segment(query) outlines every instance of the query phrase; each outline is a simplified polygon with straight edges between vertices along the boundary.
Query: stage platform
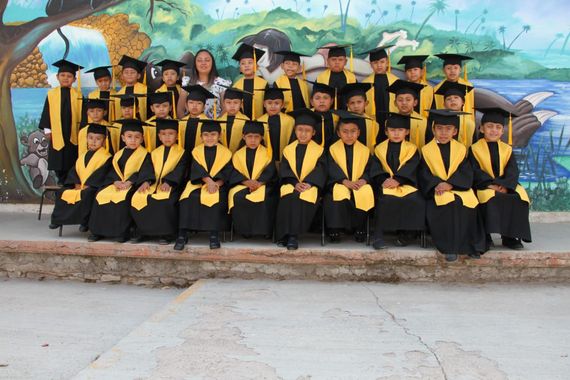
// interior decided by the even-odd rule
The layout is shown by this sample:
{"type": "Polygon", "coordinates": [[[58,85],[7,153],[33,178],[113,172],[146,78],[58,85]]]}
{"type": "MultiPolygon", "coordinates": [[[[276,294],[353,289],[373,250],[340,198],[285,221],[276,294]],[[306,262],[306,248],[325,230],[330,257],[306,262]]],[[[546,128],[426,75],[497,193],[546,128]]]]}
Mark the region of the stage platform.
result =
{"type": "Polygon", "coordinates": [[[564,214],[553,214],[548,218],[541,214],[533,215],[532,229],[534,243],[526,244],[524,250],[514,251],[500,247],[500,239],[495,235],[495,247],[478,260],[461,257],[457,262],[447,263],[434,247],[421,248],[418,241],[405,248],[392,247],[378,252],[345,236],[343,243],[320,245],[320,235],[308,235],[300,240],[300,250],[290,251],[278,247],[269,240],[246,240],[238,236],[231,242],[222,243],[222,249],[209,250],[206,235],[193,235],[184,251],[173,251],[172,245],[162,246],[152,242],[137,244],[102,241],[93,243],[87,242],[87,234],[78,232],[77,226],[64,226],[62,238],[58,236],[58,230],[48,230],[50,207],[45,208],[41,222],[37,218],[37,206],[0,208],[0,276],[42,279],[71,279],[89,282],[117,282],[153,286],[186,286],[203,278],[282,279],[345,280],[395,282],[437,281],[446,282],[565,282],[570,280],[570,223],[564,214]]]}

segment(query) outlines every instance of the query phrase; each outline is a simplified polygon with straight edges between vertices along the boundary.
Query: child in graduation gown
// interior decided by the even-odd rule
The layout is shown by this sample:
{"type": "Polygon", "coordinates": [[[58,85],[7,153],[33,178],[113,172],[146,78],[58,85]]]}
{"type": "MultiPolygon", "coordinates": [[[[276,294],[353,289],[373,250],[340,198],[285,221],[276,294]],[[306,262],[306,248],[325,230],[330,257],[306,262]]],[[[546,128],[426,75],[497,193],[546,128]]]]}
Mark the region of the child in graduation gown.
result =
{"type": "Polygon", "coordinates": [[[86,128],[87,132],[87,151],[80,155],[75,164],[66,177],[65,187],[56,193],[55,206],[51,218],[50,229],[55,229],[63,225],[79,224],[81,232],[87,232],[89,218],[95,193],[102,184],[109,170],[111,156],[106,149],[105,144],[107,133],[107,126],[92,123],[86,128]]]}
{"type": "Polygon", "coordinates": [[[308,231],[318,208],[317,203],[320,191],[324,188],[326,179],[326,158],[323,147],[311,140],[315,134],[315,130],[321,126],[322,120],[320,116],[307,109],[301,109],[291,112],[295,119],[295,135],[297,140],[285,147],[280,167],[280,197],[276,219],[276,236],[279,246],[285,246],[290,250],[296,250],[298,246],[298,235],[308,231]]]}
{"type": "MultiPolygon", "coordinates": [[[[442,85],[447,82],[457,83],[463,85],[473,87],[473,84],[467,80],[467,68],[463,66],[463,61],[471,60],[474,58],[458,54],[448,54],[436,54],[437,57],[443,60],[443,71],[445,78],[434,87],[434,100],[431,108],[445,109],[444,100],[443,96],[436,93],[442,85]],[[463,68],[463,79],[460,75],[463,68]]],[[[465,95],[463,111],[469,113],[474,120],[475,106],[475,91],[473,90],[465,95]]]]}
{"type": "Polygon", "coordinates": [[[170,112],[170,118],[176,118],[176,105],[178,104],[180,95],[181,87],[178,83],[180,75],[180,69],[185,66],[185,63],[180,62],[168,59],[164,59],[155,65],[162,68],[162,78],[163,84],[155,92],[169,92],[173,97],[172,104],[172,108],[170,112]]]}
{"type": "Polygon", "coordinates": [[[45,101],[38,128],[43,131],[50,143],[48,153],[48,169],[55,171],[59,184],[64,184],[66,175],[75,164],[78,156],[78,132],[81,119],[81,93],[71,86],[76,78],[76,74],[82,67],[74,63],[64,60],[60,60],[52,64],[58,68],[57,79],[60,85],[50,90],[45,101]]]}
{"type": "Polygon", "coordinates": [[[232,58],[239,62],[239,66],[240,72],[244,75],[232,86],[238,89],[243,90],[246,94],[243,100],[243,113],[250,119],[254,120],[263,114],[263,92],[261,90],[267,87],[268,83],[264,78],[257,76],[257,61],[264,55],[264,51],[253,47],[249,45],[242,43],[232,58]]]}
{"type": "Polygon", "coordinates": [[[150,152],[154,151],[156,147],[160,146],[161,142],[158,136],[158,130],[156,127],[157,119],[171,119],[172,104],[173,92],[156,92],[149,95],[147,101],[153,114],[154,115],[144,122],[148,125],[143,127],[144,134],[144,138],[143,142],[146,149],[150,152]]]}
{"type": "Polygon", "coordinates": [[[426,140],[428,136],[432,136],[432,132],[427,133],[427,119],[419,113],[415,111],[415,107],[418,103],[418,94],[422,91],[423,85],[416,83],[401,80],[397,80],[389,87],[389,91],[395,95],[395,104],[397,109],[397,113],[401,115],[409,116],[409,132],[406,137],[406,140],[412,142],[419,150],[430,140],[426,140]]]}
{"type": "Polygon", "coordinates": [[[374,185],[378,195],[376,203],[373,248],[382,249],[386,247],[384,236],[384,231],[394,231],[398,233],[395,243],[398,247],[407,245],[407,231],[420,231],[425,229],[425,201],[418,189],[417,172],[420,161],[419,151],[415,144],[405,140],[409,134],[411,123],[411,115],[389,113],[386,122],[386,131],[387,139],[376,147],[374,153],[374,159],[379,169],[373,173],[374,185]]]}
{"type": "Polygon", "coordinates": [[[372,161],[369,148],[358,140],[360,132],[357,122],[360,116],[342,112],[337,129],[340,140],[331,145],[327,157],[327,184],[323,200],[326,227],[331,242],[340,242],[340,232],[354,233],[354,237],[357,242],[364,242],[366,238],[366,220],[367,214],[374,206],[374,193],[370,183],[370,167],[372,161]]]}
{"type": "Polygon", "coordinates": [[[274,191],[277,177],[276,169],[271,150],[261,144],[265,131],[265,127],[263,123],[255,121],[247,121],[243,130],[243,139],[245,146],[235,152],[232,159],[233,171],[230,181],[229,201],[229,207],[235,231],[246,237],[250,237],[255,235],[270,236],[273,229],[277,197],[274,191]]]}
{"type": "Polygon", "coordinates": [[[405,80],[423,86],[418,94],[417,103],[414,107],[414,111],[427,119],[428,111],[432,106],[434,97],[434,89],[429,83],[426,78],[426,70],[424,62],[430,55],[404,55],[398,62],[398,64],[404,64],[405,80]]]}
{"type": "Polygon", "coordinates": [[[220,121],[204,120],[201,131],[202,144],[197,146],[192,152],[192,160],[190,164],[190,176],[185,188],[180,197],[179,208],[179,234],[174,247],[175,250],[182,250],[187,241],[188,230],[209,232],[210,249],[220,249],[219,232],[228,229],[227,207],[228,197],[228,184],[232,171],[232,153],[219,142],[221,130],[220,121]]]}
{"type": "Polygon", "coordinates": [[[242,141],[243,133],[243,128],[247,120],[250,118],[241,112],[244,96],[248,95],[252,96],[244,91],[233,87],[227,87],[223,99],[224,112],[217,120],[221,121],[221,143],[233,153],[239,149],[242,141]]]}
{"type": "MultiPolygon", "coordinates": [[[[147,63],[125,55],[123,55],[119,63],[122,67],[121,74],[121,78],[125,85],[117,92],[117,95],[129,95],[133,94],[138,95],[145,95],[142,97],[138,97],[137,111],[139,112],[141,120],[145,120],[151,117],[152,113],[150,109],[147,109],[147,103],[144,97],[149,92],[145,82],[145,72],[147,63]],[[142,79],[143,83],[138,81],[142,79]]],[[[120,107],[120,98],[116,98],[115,103],[116,110],[120,107]]]]}
{"type": "MultiPolygon", "coordinates": [[[[336,141],[338,140],[338,136],[336,133],[336,126],[340,118],[334,113],[333,106],[336,93],[336,89],[328,85],[317,82],[307,81],[313,84],[312,94],[310,99],[311,109],[313,111],[322,118],[324,128],[317,128],[313,141],[319,145],[323,144],[322,131],[324,129],[325,140],[323,145],[326,150],[336,141]]],[[[291,142],[294,138],[294,137],[293,135],[291,142]]]]}
{"type": "Polygon", "coordinates": [[[327,65],[328,68],[318,75],[316,82],[325,84],[335,89],[335,94],[333,97],[333,108],[346,110],[346,104],[342,102],[338,93],[345,85],[357,82],[356,77],[352,72],[345,68],[348,61],[345,47],[349,47],[352,49],[351,45],[335,45],[333,46],[322,46],[317,49],[324,49],[328,50],[327,65]]]}
{"type": "MultiPolygon", "coordinates": [[[[160,146],[151,152],[152,172],[141,171],[138,180],[142,183],[134,194],[131,201],[131,214],[136,226],[138,236],[134,242],[140,242],[149,237],[160,237],[159,244],[169,244],[169,242],[177,232],[178,218],[178,211],[177,206],[186,167],[184,149],[177,144],[178,134],[178,120],[170,119],[156,119],[157,135],[161,142],[160,146]]],[[[149,166],[144,169],[151,169],[149,166]]]]}
{"type": "Polygon", "coordinates": [[[480,254],[485,252],[485,236],[482,224],[479,219],[477,207],[479,203],[475,194],[471,188],[473,183],[473,171],[467,156],[467,148],[453,138],[457,133],[459,122],[458,112],[445,110],[430,110],[430,116],[434,121],[433,131],[434,139],[422,148],[422,161],[419,172],[419,178],[420,188],[427,201],[426,214],[427,223],[434,243],[438,251],[444,254],[447,261],[456,261],[459,254],[466,254],[473,258],[480,258],[480,254]]]}
{"type": "Polygon", "coordinates": [[[374,151],[374,148],[377,144],[385,139],[384,130],[380,133],[378,124],[374,118],[366,114],[366,107],[368,103],[367,94],[372,85],[369,83],[356,83],[346,85],[340,92],[341,97],[346,103],[348,111],[354,114],[362,116],[354,119],[360,130],[359,141],[368,147],[371,153],[374,151]]]}
{"type": "MultiPolygon", "coordinates": [[[[496,233],[501,234],[503,246],[513,249],[523,249],[522,241],[531,242],[531,234],[529,222],[529,197],[525,190],[518,182],[519,172],[515,156],[510,145],[502,141],[506,119],[512,117],[506,109],[496,108],[476,109],[483,112],[480,130],[484,137],[471,146],[469,155],[474,171],[474,183],[484,221],[488,245],[492,243],[490,233],[496,233]]],[[[509,128],[509,134],[513,132],[509,128]]]]}
{"type": "Polygon", "coordinates": [[[273,54],[282,55],[283,57],[283,61],[280,66],[285,73],[275,81],[274,86],[288,91],[284,92],[284,104],[285,112],[289,112],[303,108],[308,108],[310,99],[309,88],[305,77],[304,70],[301,70],[301,57],[306,57],[307,55],[291,51],[278,51],[273,54]],[[298,73],[302,71],[303,73],[303,78],[301,79],[297,78],[298,73]]]}
{"type": "Polygon", "coordinates": [[[277,162],[281,160],[283,150],[289,143],[292,137],[294,124],[295,122],[293,117],[283,112],[285,94],[290,92],[290,90],[272,87],[264,90],[264,107],[267,112],[256,120],[267,124],[266,134],[264,139],[271,142],[271,148],[273,156],[273,160],[277,162]]]}
{"type": "MultiPolygon", "coordinates": [[[[86,127],[92,123],[94,124],[107,126],[111,124],[105,119],[107,111],[106,110],[106,106],[109,100],[105,99],[93,99],[83,98],[83,108],[86,109],[86,113],[87,117],[84,122],[78,133],[78,155],[81,156],[88,150],[87,138],[88,130],[86,127]]],[[[111,155],[118,151],[112,143],[120,133],[120,128],[111,128],[107,138],[109,143],[106,145],[111,155]]]]}
{"type": "Polygon", "coordinates": [[[142,145],[144,123],[136,119],[123,119],[116,121],[122,125],[121,138],[126,146],[114,155],[112,161],[112,168],[109,172],[95,198],[89,222],[89,229],[92,234],[88,237],[88,241],[96,241],[106,237],[116,238],[117,242],[126,242],[130,237],[130,231],[132,220],[130,212],[131,198],[134,192],[141,184],[139,173],[152,172],[152,162],[147,151],[142,145]]]}
{"type": "Polygon", "coordinates": [[[186,156],[186,161],[189,162],[192,150],[201,143],[201,134],[202,120],[208,119],[204,112],[206,100],[211,98],[215,98],[215,96],[201,85],[191,85],[183,88],[187,93],[186,102],[186,109],[188,113],[179,121],[179,139],[178,144],[185,150],[186,156]]]}
{"type": "MultiPolygon", "coordinates": [[[[113,86],[113,78],[111,73],[109,70],[113,66],[101,66],[86,71],[86,73],[93,73],[93,74],[97,88],[92,91],[88,94],[88,99],[111,99],[111,95],[116,94],[116,90],[113,86]]],[[[111,122],[119,118],[116,112],[115,105],[115,101],[111,102],[107,102],[104,104],[105,108],[105,115],[104,119],[108,122],[111,122]]],[[[82,119],[87,120],[86,115],[82,115],[82,119]]]]}

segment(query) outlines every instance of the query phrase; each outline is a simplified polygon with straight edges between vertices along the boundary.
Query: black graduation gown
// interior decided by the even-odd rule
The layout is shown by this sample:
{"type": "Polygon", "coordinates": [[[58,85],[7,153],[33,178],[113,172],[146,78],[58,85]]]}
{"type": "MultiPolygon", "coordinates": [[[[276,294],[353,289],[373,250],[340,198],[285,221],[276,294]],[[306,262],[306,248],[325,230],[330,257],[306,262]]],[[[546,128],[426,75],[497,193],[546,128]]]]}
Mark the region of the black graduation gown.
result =
{"type": "Polygon", "coordinates": [[[293,110],[301,109],[307,107],[299,84],[299,80],[296,78],[288,78],[290,86],[291,92],[291,96],[293,104],[293,110]]]}
{"type": "Polygon", "coordinates": [[[505,237],[516,238],[520,238],[526,242],[532,242],[529,219],[529,204],[521,199],[515,191],[518,184],[519,172],[515,156],[512,153],[503,171],[503,176],[500,176],[500,162],[498,144],[491,142],[487,142],[489,149],[493,171],[495,178],[493,178],[483,170],[471,150],[469,152],[469,157],[474,173],[474,188],[478,190],[484,190],[491,184],[503,186],[509,191],[506,193],[495,192],[495,196],[485,203],[480,203],[479,208],[484,222],[486,233],[498,233],[505,237]]]}
{"type": "MultiPolygon", "coordinates": [[[[318,208],[318,201],[314,204],[300,199],[300,193],[294,190],[292,193],[280,198],[277,211],[276,220],[276,239],[281,240],[287,237],[287,235],[297,235],[307,232],[311,226],[313,220],[318,208]]],[[[324,187],[326,182],[326,155],[323,153],[319,158],[313,170],[308,174],[303,181],[317,187],[321,192],[324,187]]],[[[289,184],[296,185],[298,181],[287,159],[284,156],[280,165],[280,171],[279,173],[281,185],[289,184]]],[[[296,151],[296,160],[297,172],[301,173],[301,167],[306,151],[307,145],[298,144],[296,151]]]]}
{"type": "MultiPolygon", "coordinates": [[[[389,172],[384,169],[380,161],[375,155],[373,158],[375,162],[374,167],[373,183],[377,193],[377,197],[375,211],[375,232],[388,231],[420,231],[425,229],[425,201],[420,191],[413,192],[403,197],[399,197],[392,195],[384,195],[382,186],[383,182],[390,177],[389,172]]],[[[386,160],[391,169],[394,174],[393,178],[398,181],[401,185],[408,185],[418,188],[417,173],[420,162],[419,150],[399,169],[400,163],[400,159],[401,143],[396,143],[388,142],[388,147],[386,155],[386,160]]]]}
{"type": "MultiPolygon", "coordinates": [[[[463,206],[461,198],[456,195],[454,201],[442,206],[437,206],[434,197],[434,189],[441,181],[451,184],[456,190],[465,191],[472,187],[473,179],[473,171],[467,156],[446,182],[441,179],[432,174],[423,157],[421,163],[418,178],[421,190],[426,200],[426,220],[434,244],[439,252],[446,254],[458,254],[481,253],[485,252],[485,235],[482,223],[477,208],[470,208],[463,206]]],[[[449,168],[450,158],[450,143],[438,145],[446,170],[449,168]]]]}
{"type": "Polygon", "coordinates": [[[336,109],[341,110],[347,110],[346,101],[340,94],[340,90],[347,84],[347,79],[344,71],[339,72],[335,72],[331,71],[330,73],[330,77],[328,85],[336,89],[337,90],[336,109]]]}
{"type": "MultiPolygon", "coordinates": [[[[325,224],[328,229],[343,230],[350,232],[357,230],[361,231],[365,228],[367,212],[356,208],[355,202],[353,196],[350,200],[333,201],[333,188],[335,184],[342,184],[343,180],[348,179],[352,177],[352,171],[354,152],[354,146],[345,144],[346,160],[346,165],[349,177],[347,177],[341,168],[333,158],[329,151],[327,154],[327,180],[325,193],[323,196],[323,205],[325,216],[325,224]]],[[[370,174],[371,161],[370,157],[363,174],[359,179],[363,179],[370,183],[370,174]]]]}
{"type": "MultiPolygon", "coordinates": [[[[200,199],[200,189],[193,191],[188,198],[179,201],[179,229],[183,230],[204,231],[224,231],[229,229],[227,210],[228,182],[231,176],[232,170],[231,159],[212,179],[215,181],[223,179],[224,183],[219,190],[219,202],[210,207],[201,204],[200,199]]],[[[204,149],[207,168],[202,167],[193,157],[190,166],[190,174],[189,181],[193,184],[203,184],[202,178],[207,177],[211,177],[209,173],[215,160],[218,145],[211,147],[205,147],[204,149]]]]}
{"type": "MultiPolygon", "coordinates": [[[[152,171],[152,162],[149,154],[146,154],[139,171],[132,174],[127,180],[133,184],[129,190],[127,197],[124,201],[117,203],[112,202],[100,205],[94,200],[89,223],[89,229],[93,234],[105,237],[119,237],[124,236],[129,233],[132,222],[130,211],[132,194],[142,183],[139,178],[141,172],[147,172],[152,171]]],[[[106,186],[111,185],[116,181],[122,180],[112,167],[99,190],[102,191],[106,186]]],[[[123,171],[128,160],[135,150],[125,148],[121,157],[118,162],[119,168],[123,171]]]]}
{"type": "MultiPolygon", "coordinates": [[[[329,147],[339,139],[339,138],[336,132],[336,126],[334,120],[332,111],[322,112],[315,111],[319,116],[324,117],[325,141],[325,150],[328,150],[329,147]]],[[[317,124],[315,128],[315,135],[312,140],[321,146],[322,140],[322,124],[317,124]]],[[[292,141],[296,138],[293,136],[292,141]]]]}
{"type": "Polygon", "coordinates": [[[386,74],[375,74],[373,86],[374,86],[375,115],[377,123],[381,126],[379,132],[379,141],[384,141],[386,138],[384,127],[387,115],[386,112],[390,110],[390,98],[388,90],[389,84],[388,78],[386,74]]]}
{"type": "MultiPolygon", "coordinates": [[[[277,173],[274,161],[271,161],[265,168],[256,180],[265,184],[265,200],[262,202],[252,202],[245,197],[249,194],[249,189],[244,189],[238,192],[234,196],[234,205],[231,211],[234,230],[238,233],[246,235],[269,235],[272,233],[277,203],[277,196],[275,186],[277,178],[277,173]]],[[[253,170],[256,150],[246,148],[246,163],[248,171],[251,177],[253,170]]],[[[248,179],[240,172],[234,168],[230,180],[230,186],[233,187],[248,179]]]]}
{"type": "MultiPolygon", "coordinates": [[[[176,234],[178,227],[178,201],[181,190],[180,188],[184,182],[184,176],[186,168],[186,159],[184,153],[173,170],[163,177],[163,182],[168,183],[171,187],[170,195],[167,199],[161,200],[157,200],[149,196],[147,199],[148,205],[141,210],[131,207],[131,215],[136,226],[138,233],[142,236],[170,236],[176,234]]],[[[152,184],[156,182],[155,171],[153,165],[141,168],[138,181],[141,183],[148,182],[152,184]]],[[[163,170],[171,151],[170,147],[164,147],[163,170]]],[[[156,193],[158,187],[154,192],[156,193]]]]}
{"type": "MultiPolygon", "coordinates": [[[[81,181],[77,172],[75,166],[71,168],[68,174],[63,188],[56,193],[55,204],[51,219],[51,224],[64,225],[68,225],[81,224],[87,227],[94,198],[97,191],[102,185],[111,166],[111,156],[106,163],[91,174],[83,185],[87,186],[81,192],[81,200],[74,204],[69,204],[61,198],[64,191],[69,189],[73,189],[77,183],[80,185],[81,181]]],[[[83,159],[86,167],[95,152],[88,151],[83,159]]]]}
{"type": "MultiPolygon", "coordinates": [[[[48,169],[55,171],[62,184],[65,183],[65,176],[70,169],[74,166],[78,156],[78,147],[71,143],[72,116],[71,99],[71,89],[66,87],[61,87],[61,103],[60,108],[61,112],[60,116],[61,120],[63,140],[65,143],[64,147],[58,151],[53,148],[52,144],[49,144],[48,157],[48,169]]],[[[50,111],[48,99],[46,98],[40,119],[39,128],[43,133],[43,129],[52,129],[50,118],[50,111]]]]}

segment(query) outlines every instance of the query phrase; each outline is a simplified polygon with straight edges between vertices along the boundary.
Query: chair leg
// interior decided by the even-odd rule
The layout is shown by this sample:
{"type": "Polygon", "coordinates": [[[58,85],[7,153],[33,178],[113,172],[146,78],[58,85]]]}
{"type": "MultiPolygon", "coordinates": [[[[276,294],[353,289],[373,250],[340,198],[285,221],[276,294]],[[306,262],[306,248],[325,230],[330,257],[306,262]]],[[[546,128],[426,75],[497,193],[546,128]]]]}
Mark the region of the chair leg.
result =
{"type": "Polygon", "coordinates": [[[427,248],[427,244],[426,233],[425,231],[421,231],[420,234],[420,244],[421,248],[427,248]]]}
{"type": "Polygon", "coordinates": [[[222,242],[225,243],[226,241],[226,231],[224,231],[226,230],[222,231],[222,242]]]}
{"type": "Polygon", "coordinates": [[[59,237],[62,237],[62,233],[63,225],[60,225],[59,230],[59,237]]]}
{"type": "Polygon", "coordinates": [[[46,192],[46,190],[45,189],[42,193],[40,203],[39,211],[38,216],[38,220],[42,220],[41,219],[42,212],[44,200],[46,192]]]}

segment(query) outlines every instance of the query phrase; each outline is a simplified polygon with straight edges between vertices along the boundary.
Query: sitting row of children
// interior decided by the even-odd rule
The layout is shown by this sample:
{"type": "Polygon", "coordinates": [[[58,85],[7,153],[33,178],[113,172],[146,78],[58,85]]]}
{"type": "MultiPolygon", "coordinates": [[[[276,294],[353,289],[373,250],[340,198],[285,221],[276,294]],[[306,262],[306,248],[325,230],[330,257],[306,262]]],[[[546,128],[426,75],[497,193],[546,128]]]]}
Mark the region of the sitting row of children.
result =
{"type": "MultiPolygon", "coordinates": [[[[356,241],[363,241],[366,216],[375,207],[374,249],[385,248],[383,231],[424,231],[426,222],[436,247],[450,261],[456,260],[459,253],[476,258],[490,247],[490,233],[501,233],[504,246],[516,249],[522,248],[521,240],[530,241],[528,218],[528,197],[517,182],[518,171],[511,147],[500,140],[504,130],[506,111],[499,109],[484,110],[481,131],[484,138],[472,146],[469,155],[466,147],[455,140],[460,122],[460,114],[447,110],[431,110],[434,138],[419,150],[416,145],[407,141],[412,119],[409,115],[388,114],[385,131],[387,139],[374,147],[372,156],[369,148],[360,141],[362,115],[338,111],[339,121],[336,128],[338,139],[326,151],[323,143],[312,140],[324,127],[322,115],[307,109],[293,111],[295,140],[282,149],[273,143],[267,121],[244,121],[241,137],[245,145],[234,152],[220,142],[236,133],[228,133],[226,120],[194,119],[201,124],[195,135],[202,140],[186,155],[181,141],[180,121],[157,117],[154,127],[137,119],[121,119],[121,140],[126,145],[111,158],[104,145],[107,127],[91,123],[86,132],[88,151],[80,156],[67,181],[69,188],[59,194],[52,218],[52,229],[64,224],[81,224],[81,230],[90,230],[89,241],[112,237],[122,242],[129,240],[132,222],[137,228],[137,241],[149,236],[160,237],[165,244],[176,233],[175,249],[183,249],[190,231],[209,231],[211,249],[220,247],[218,232],[228,229],[228,211],[236,231],[246,236],[269,235],[273,229],[280,244],[290,249],[298,249],[298,236],[308,231],[322,199],[327,230],[332,241],[338,241],[342,231],[354,232],[356,241]],[[155,140],[149,140],[143,128],[153,128],[160,145],[149,153],[147,149],[155,140]],[[275,161],[279,161],[279,173],[277,178],[275,161]]],[[[405,243],[404,235],[399,233],[398,243],[405,243]]]]}

